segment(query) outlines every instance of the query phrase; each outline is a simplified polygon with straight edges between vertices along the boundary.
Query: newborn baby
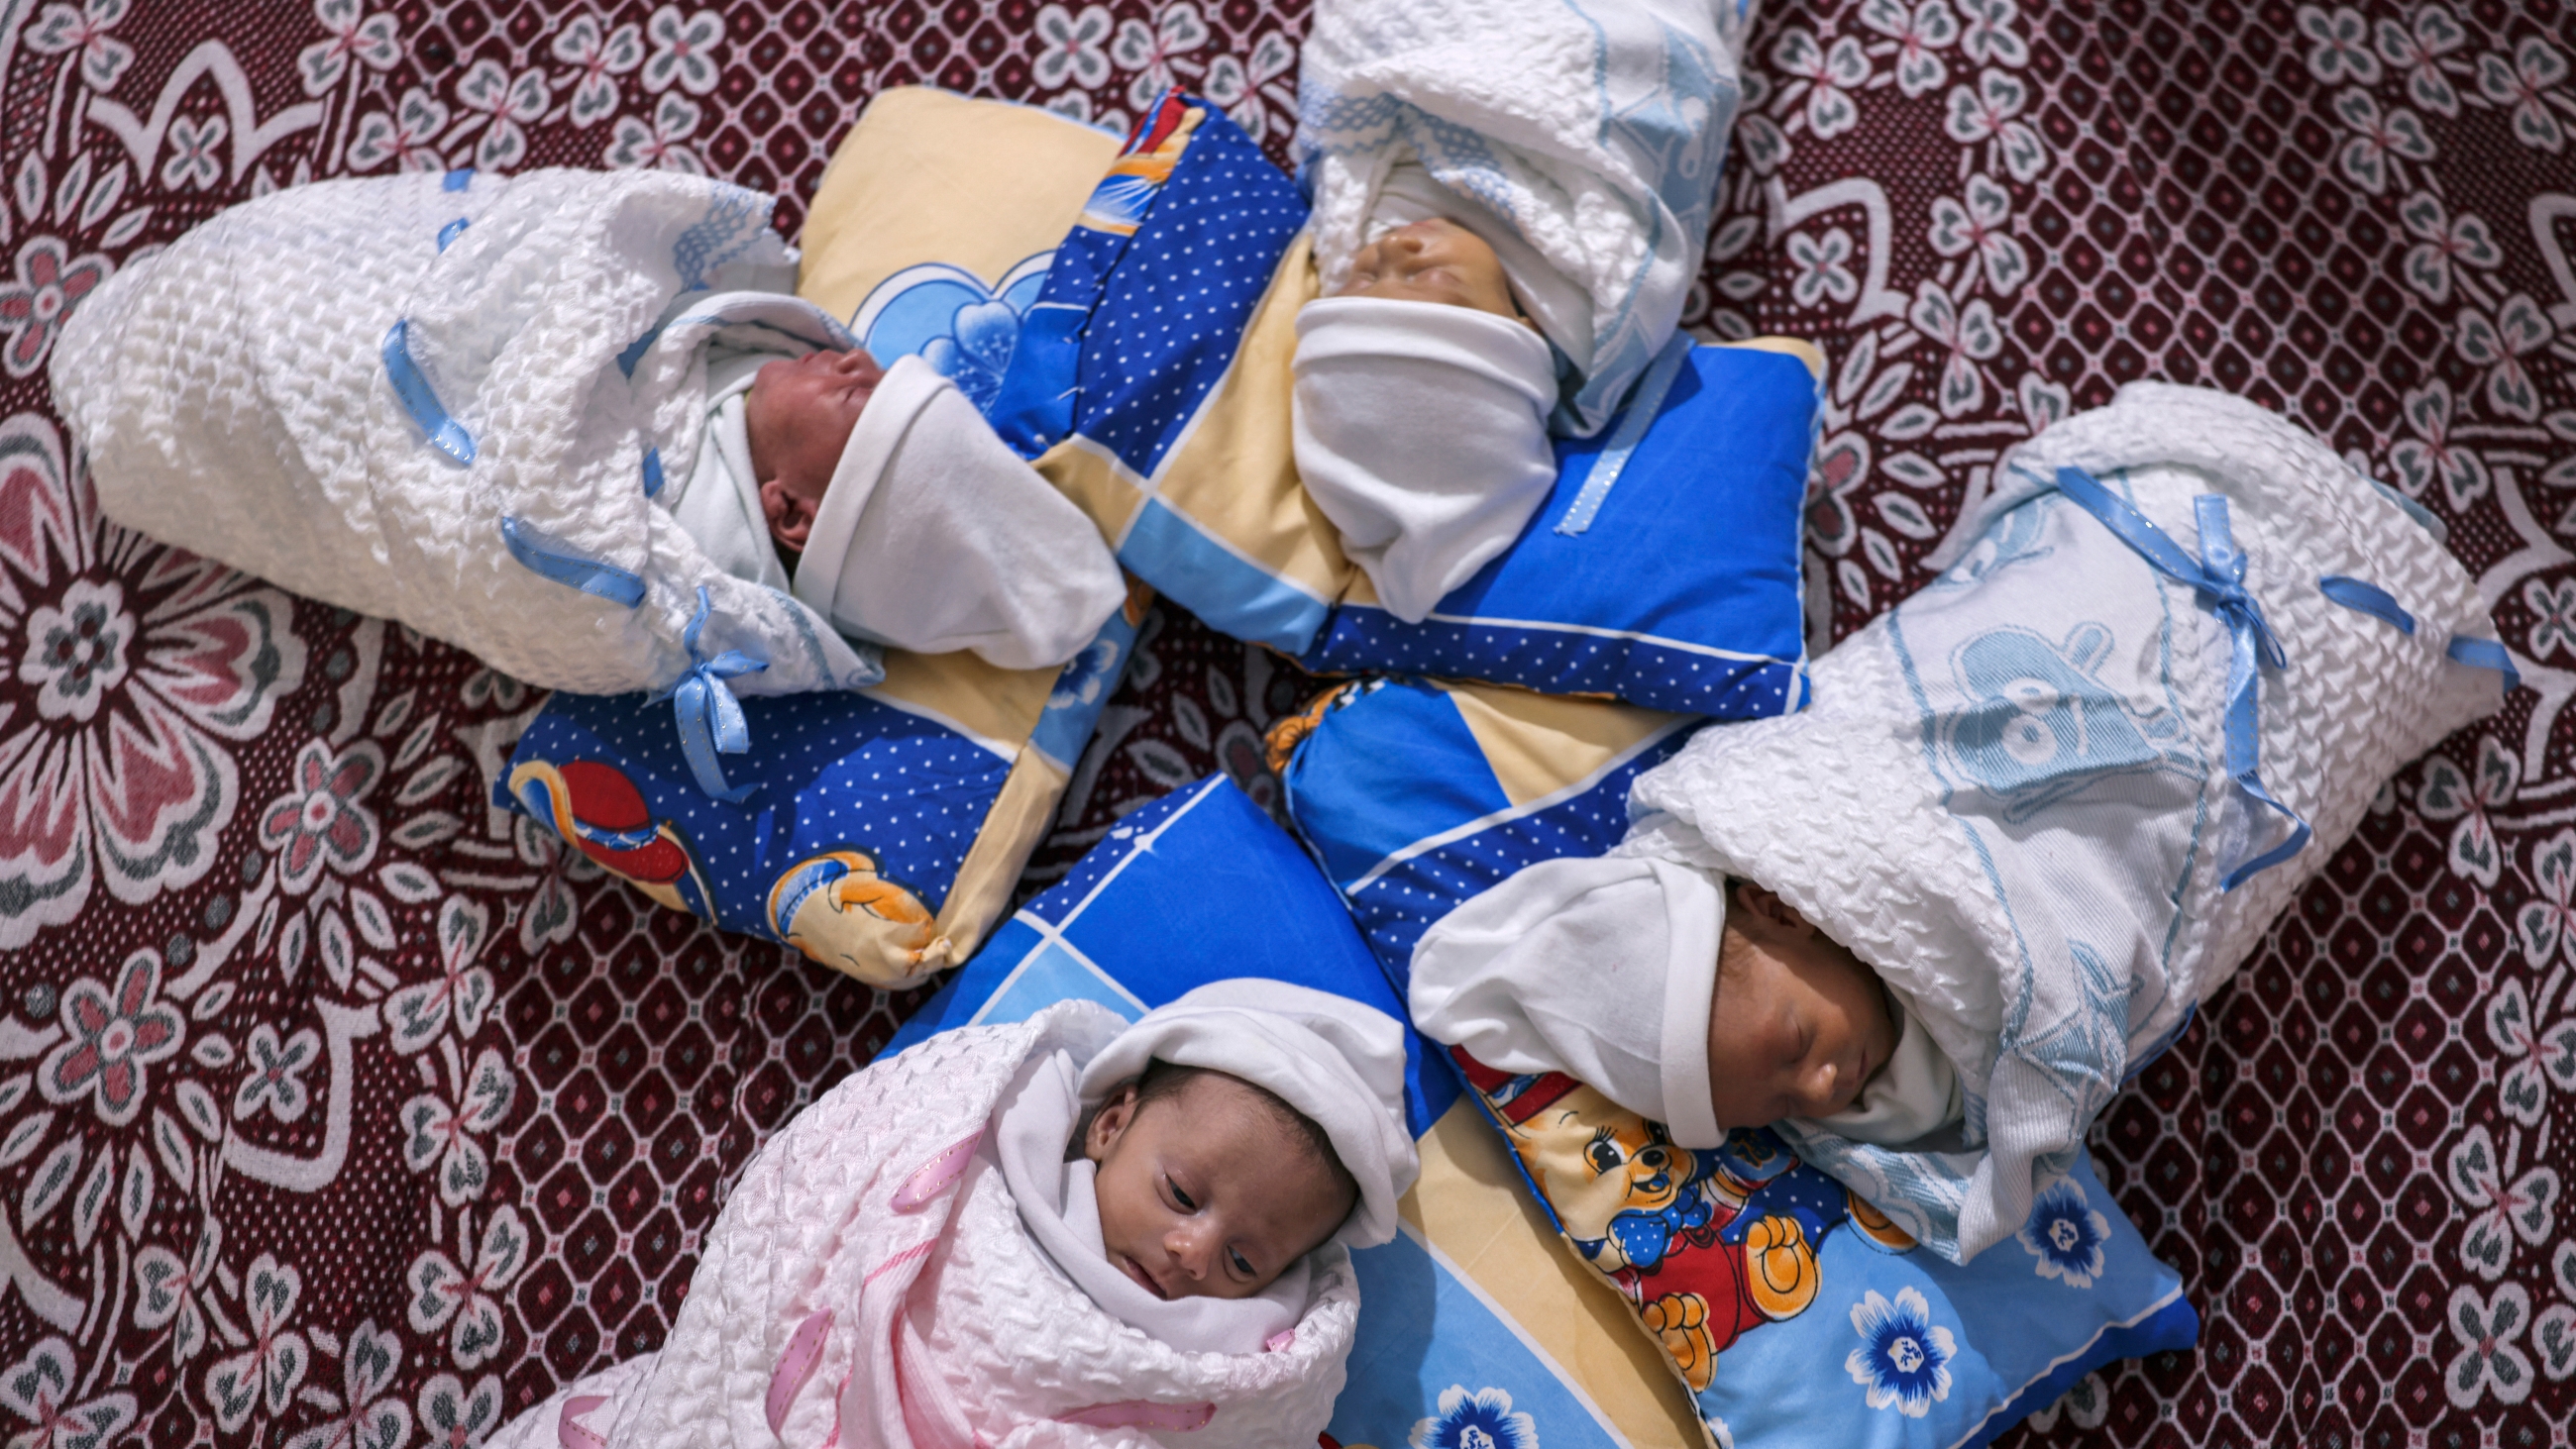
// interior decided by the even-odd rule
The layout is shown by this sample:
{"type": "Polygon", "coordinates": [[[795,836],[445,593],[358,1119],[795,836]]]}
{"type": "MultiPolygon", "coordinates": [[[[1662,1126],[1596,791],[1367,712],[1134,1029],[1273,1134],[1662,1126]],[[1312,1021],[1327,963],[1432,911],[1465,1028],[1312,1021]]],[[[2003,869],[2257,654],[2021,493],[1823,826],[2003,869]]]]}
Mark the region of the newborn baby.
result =
{"type": "Polygon", "coordinates": [[[1259,1294],[1339,1228],[1359,1199],[1357,1185],[1320,1126],[1272,1092],[1223,1072],[1156,1061],[1096,1110],[1073,1144],[1091,1173],[1097,1224],[1106,1261],[1160,1301],[1203,1296],[1234,1300],[1259,1294]]]}
{"type": "Polygon", "coordinates": [[[1410,1141],[1374,1131],[1401,1116],[1400,1105],[1374,1096],[1388,1083],[1401,1092],[1401,1028],[1384,1014],[1337,997],[1272,982],[1240,981],[1202,987],[1141,1021],[1083,1064],[1062,1050],[1032,1061],[995,1116],[997,1158],[1021,1218],[1050,1260],[1109,1314],[1180,1349],[1249,1353],[1296,1324],[1314,1293],[1307,1257],[1353,1220],[1391,1213],[1391,1199],[1367,1190],[1392,1152],[1410,1161],[1410,1141]],[[1346,1146],[1359,1154],[1359,1173],[1345,1159],[1346,1146]]]}
{"type": "Polygon", "coordinates": [[[884,369],[864,349],[784,351],[720,340],[708,344],[708,421],[694,465],[671,479],[659,500],[717,565],[733,575],[795,595],[845,634],[931,654],[967,648],[1006,668],[1052,667],[1075,655],[1126,595],[1115,559],[1088,518],[999,440],[970,401],[927,363],[909,356],[884,369]]]}
{"type": "Polygon", "coordinates": [[[1678,1146],[1716,1148],[1729,1130],[1798,1118],[1855,1141],[1892,1145],[1913,1141],[1961,1120],[1962,1098],[1957,1074],[1905,997],[1770,890],[1674,861],[1616,856],[1542,861],[1468,902],[1427,932],[1414,953],[1410,999],[1418,1027],[1501,1071],[1567,1073],[1632,1111],[1666,1124],[1678,1146]]]}
{"type": "Polygon", "coordinates": [[[1306,490],[1340,532],[1344,550],[1366,573],[1385,609],[1417,624],[1447,595],[1515,540],[1555,483],[1556,465],[1547,425],[1558,394],[1555,355],[1517,303],[1512,279],[1491,242],[1459,221],[1433,214],[1398,225],[1389,223],[1356,257],[1340,290],[1301,309],[1294,362],[1294,458],[1306,490]]]}
{"type": "Polygon", "coordinates": [[[1392,1016],[1349,999],[1275,981],[1246,979],[1207,984],[1129,1024],[1092,1001],[1061,1001],[1024,1023],[959,1027],[868,1066],[807,1108],[749,1162],[712,1230],[664,1348],[568,1385],[494,1436],[493,1449],[574,1442],[565,1424],[620,1446],[699,1444],[710,1422],[765,1423],[781,1442],[904,1445],[1031,1444],[1139,1449],[1148,1430],[1183,1431],[1202,1449],[1261,1449],[1317,1441],[1340,1389],[1360,1307],[1348,1249],[1388,1242],[1419,1164],[1405,1115],[1406,1031],[1392,1016]]]}

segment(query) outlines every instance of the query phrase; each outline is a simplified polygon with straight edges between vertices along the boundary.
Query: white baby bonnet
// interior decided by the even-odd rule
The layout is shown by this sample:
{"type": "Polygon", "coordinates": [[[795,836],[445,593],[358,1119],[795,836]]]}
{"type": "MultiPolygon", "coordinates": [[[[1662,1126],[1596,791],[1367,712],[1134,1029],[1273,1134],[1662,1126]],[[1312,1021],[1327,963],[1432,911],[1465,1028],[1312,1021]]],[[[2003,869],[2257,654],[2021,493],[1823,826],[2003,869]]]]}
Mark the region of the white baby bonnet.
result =
{"type": "Polygon", "coordinates": [[[1002,442],[955,385],[918,357],[905,356],[890,366],[850,434],[795,574],[793,594],[843,633],[926,654],[968,649],[1004,669],[1060,666],[1081,650],[1127,595],[1117,562],[1088,517],[1002,442]]]}
{"type": "Polygon", "coordinates": [[[1355,1248],[1378,1246],[1396,1236],[1398,1200],[1419,1174],[1419,1155],[1405,1119],[1405,1032],[1392,1016],[1350,998],[1274,980],[1247,978],[1205,984],[1144,1016],[1089,1060],[1078,1085],[1084,1106],[1096,1104],[1156,1059],[1220,1071],[1265,1088],[1320,1125],[1359,1187],[1360,1200],[1334,1239],[1355,1248]]]}
{"type": "Polygon", "coordinates": [[[1532,865],[1457,908],[1424,934],[1413,956],[1409,994],[1415,1022],[1426,1035],[1463,1049],[1490,1068],[1513,1073],[1565,1072],[1631,1112],[1665,1124],[1675,1145],[1692,1150],[1716,1149],[1726,1139],[1711,1105],[1708,1033],[1725,905],[1722,885],[1712,874],[1671,860],[1616,856],[1555,859],[1532,865]]]}

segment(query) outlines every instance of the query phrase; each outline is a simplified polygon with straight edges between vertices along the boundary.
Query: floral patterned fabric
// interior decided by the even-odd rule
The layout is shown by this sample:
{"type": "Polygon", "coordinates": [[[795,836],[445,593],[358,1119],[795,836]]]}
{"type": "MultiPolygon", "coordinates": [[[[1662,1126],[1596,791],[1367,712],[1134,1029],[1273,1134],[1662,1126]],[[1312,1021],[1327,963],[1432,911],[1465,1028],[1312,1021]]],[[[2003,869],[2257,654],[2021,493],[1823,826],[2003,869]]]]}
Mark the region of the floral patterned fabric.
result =
{"type": "MultiPolygon", "coordinates": [[[[468,1443],[564,1378],[659,1342],[730,1175],[797,1105],[865,1060],[912,1005],[654,907],[487,805],[486,781],[538,700],[443,646],[311,603],[102,523],[77,476],[41,377],[63,316],[117,267],[231,202],[298,179],[404,168],[671,165],[783,192],[791,230],[837,137],[876,90],[912,80],[1039,103],[1116,127],[1173,82],[1208,95],[1286,161],[1304,6],[1293,0],[676,5],[344,0],[227,6],[0,0],[0,1004],[0,1423],[44,1446],[261,1442],[310,1449],[468,1443]]],[[[2494,605],[2525,682],[2504,712],[2412,768],[2203,1021],[2117,1101],[2095,1138],[2105,1180],[2205,1315],[2203,1348],[2094,1378],[2018,1433],[2018,1443],[2547,1442],[2576,1410],[2576,880],[2576,727],[2560,718],[2576,686],[2576,21],[2562,0],[2156,7],[2116,0],[1772,0],[1755,24],[1737,145],[1693,321],[1818,338],[1835,362],[1810,509],[1811,616],[1842,634],[1928,578],[1921,561],[2005,446],[2138,375],[2206,383],[2282,408],[2439,515],[2494,605]]],[[[1134,804],[1221,767],[1268,799],[1258,731],[1316,686],[1270,657],[1158,610],[1029,882],[1051,880],[1134,804]]],[[[1499,1443],[1543,1437],[1502,1386],[1462,1385],[1453,1405],[1499,1443]]]]}

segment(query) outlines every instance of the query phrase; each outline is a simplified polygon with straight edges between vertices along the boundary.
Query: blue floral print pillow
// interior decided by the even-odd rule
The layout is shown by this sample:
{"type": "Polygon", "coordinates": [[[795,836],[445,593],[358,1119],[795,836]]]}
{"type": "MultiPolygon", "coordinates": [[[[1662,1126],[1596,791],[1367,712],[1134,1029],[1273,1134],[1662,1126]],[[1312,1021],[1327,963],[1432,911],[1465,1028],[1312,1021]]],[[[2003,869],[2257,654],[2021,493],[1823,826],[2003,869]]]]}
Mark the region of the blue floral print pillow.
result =
{"type": "MultiPolygon", "coordinates": [[[[1939,1258],[1768,1132],[1738,1132],[1715,1153],[1679,1149],[1664,1130],[1562,1074],[1515,1077],[1458,1056],[1457,1066],[1573,1260],[1613,1289],[1680,1379],[1716,1445],[1980,1445],[2056,1402],[2095,1369],[2117,1359],[2191,1347],[2199,1324],[2176,1271],[2154,1258],[2082,1156],[2040,1195],[2020,1234],[1959,1266],[1939,1258]]],[[[1669,755],[1697,722],[1603,702],[1553,700],[1511,691],[1393,679],[1344,687],[1273,736],[1295,752],[1285,771],[1291,816],[1393,981],[1402,987],[1420,934],[1466,899],[1539,859],[1604,853],[1625,834],[1627,792],[1637,773],[1669,755]]]]}

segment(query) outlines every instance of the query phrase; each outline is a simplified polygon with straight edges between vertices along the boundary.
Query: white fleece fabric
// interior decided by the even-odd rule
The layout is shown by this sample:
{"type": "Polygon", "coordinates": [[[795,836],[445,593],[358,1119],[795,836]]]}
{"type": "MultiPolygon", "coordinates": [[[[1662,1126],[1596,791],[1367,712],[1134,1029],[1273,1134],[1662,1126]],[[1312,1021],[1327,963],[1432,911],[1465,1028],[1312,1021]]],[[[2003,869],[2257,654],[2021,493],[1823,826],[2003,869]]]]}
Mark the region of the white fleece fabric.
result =
{"type": "Polygon", "coordinates": [[[1547,342],[1523,323],[1471,308],[1407,299],[1327,296],[1300,309],[1293,366],[1293,454],[1306,491],[1339,531],[1344,552],[1366,572],[1386,610],[1409,623],[1421,623],[1438,602],[1515,541],[1555,484],[1556,468],[1546,422],[1557,391],[1547,342]]]}
{"type": "Polygon", "coordinates": [[[706,356],[711,340],[808,348],[853,345],[839,321],[789,294],[794,258],[767,223],[771,198],[708,179],[663,172],[547,170],[450,182],[435,173],[314,182],[231,208],[115,276],[71,316],[50,367],[57,401],[89,464],[103,511],[123,524],[335,605],[407,623],[536,686],[602,694],[666,687],[693,664],[686,631],[707,596],[699,655],[739,648],[767,666],[727,681],[742,695],[863,687],[882,677],[871,648],[854,648],[790,595],[719,567],[644,489],[651,467],[687,472],[707,423],[706,356]],[[588,592],[531,569],[507,546],[505,519],[526,542],[613,572],[607,592],[588,592]],[[406,356],[419,384],[407,395],[390,358],[406,356]],[[426,431],[422,398],[454,432],[426,431]]]}
{"type": "MultiPolygon", "coordinates": [[[[1630,1111],[1665,1124],[1676,1145],[1695,1150],[1715,1149],[1727,1136],[1711,1113],[1711,1075],[1728,1067],[1708,1057],[1711,1014],[1729,1007],[1717,973],[1726,904],[1720,877],[1680,862],[1616,856],[1551,860],[1527,868],[1457,908],[1423,935],[1412,960],[1409,995],[1420,1030],[1504,1072],[1565,1072],[1630,1111]]],[[[1899,992],[1888,992],[1901,1029],[1898,1046],[1849,1108],[1811,1122],[1854,1141],[1908,1142],[1958,1119],[1962,1107],[1956,1074],[1899,992]]]]}
{"type": "Polygon", "coordinates": [[[969,649],[1001,668],[1023,669],[1060,666],[1084,648],[1127,595],[1116,560],[1087,516],[1001,441],[971,401],[921,358],[906,356],[889,367],[851,433],[796,570],[794,595],[845,633],[927,654],[969,649]]]}
{"type": "Polygon", "coordinates": [[[1003,1098],[992,1139],[996,1159],[1031,1238],[1059,1270],[1111,1315],[1173,1347],[1198,1352],[1253,1353],[1298,1322],[1310,1300],[1314,1278],[1312,1255],[1289,1265],[1262,1293],[1239,1299],[1196,1296],[1163,1300],[1142,1289],[1108,1259],[1097,1203],[1095,1163],[1067,1155],[1082,1114],[1078,1065],[1071,1053],[1061,1050],[1032,1058],[1003,1098]]]}
{"type": "Polygon", "coordinates": [[[667,485],[661,501],[714,565],[735,576],[784,592],[792,586],[768,530],[750,457],[744,398],[759,368],[792,354],[720,347],[710,347],[706,428],[693,466],[667,485]]]}
{"type": "Polygon", "coordinates": [[[1347,997],[1269,979],[1239,978],[1205,984],[1148,1013],[1085,1065],[1079,1084],[1082,1103],[1093,1106],[1156,1060],[1225,1072],[1275,1094],[1321,1127],[1359,1188],[1360,1200],[1333,1240],[1358,1249],[1390,1242],[1397,1230],[1397,1201],[1418,1176],[1419,1156],[1404,1114],[1405,1031],[1393,1017],[1347,997]]]}
{"type": "Polygon", "coordinates": [[[1317,1250],[1311,1304],[1276,1346],[1245,1354],[1187,1352],[1121,1322],[1055,1269],[1030,1236],[996,1161],[989,1133],[1000,1098],[1029,1060],[1062,1051],[1084,1060],[1126,1027],[1100,1005],[1068,1001],[1019,1024],[954,1029],[853,1075],[806,1109],[748,1163],[713,1227],[664,1347],[570,1384],[497,1430],[489,1449],[559,1449],[565,1420],[619,1449],[771,1449],[836,1441],[849,1449],[1044,1449],[1151,1449],[1165,1441],[1206,1449],[1265,1449],[1315,1442],[1340,1391],[1357,1321],[1358,1289],[1348,1255],[1337,1243],[1317,1250]]]}

